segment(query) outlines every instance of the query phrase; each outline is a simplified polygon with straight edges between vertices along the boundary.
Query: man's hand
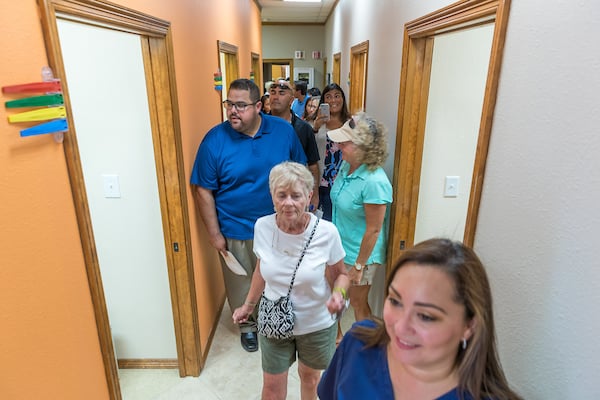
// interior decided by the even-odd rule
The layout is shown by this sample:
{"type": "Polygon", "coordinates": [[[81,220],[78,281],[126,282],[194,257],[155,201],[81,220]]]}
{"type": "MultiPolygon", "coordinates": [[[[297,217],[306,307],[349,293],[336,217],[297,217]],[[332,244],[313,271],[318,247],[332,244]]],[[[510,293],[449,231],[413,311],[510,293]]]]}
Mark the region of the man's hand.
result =
{"type": "Polygon", "coordinates": [[[209,236],[209,242],[216,250],[220,252],[224,252],[227,251],[227,245],[226,240],[223,235],[219,232],[218,234],[212,235],[209,236]]]}

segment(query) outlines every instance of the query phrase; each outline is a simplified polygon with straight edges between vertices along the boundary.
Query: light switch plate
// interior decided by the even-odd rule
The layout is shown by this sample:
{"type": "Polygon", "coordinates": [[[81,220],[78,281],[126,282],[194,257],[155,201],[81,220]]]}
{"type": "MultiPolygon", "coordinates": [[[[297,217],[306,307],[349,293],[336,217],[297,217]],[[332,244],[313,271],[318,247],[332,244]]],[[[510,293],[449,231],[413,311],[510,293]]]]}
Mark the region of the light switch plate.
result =
{"type": "Polygon", "coordinates": [[[457,197],[458,195],[459,184],[460,178],[459,176],[446,176],[445,178],[444,193],[444,197],[457,197]]]}
{"type": "Polygon", "coordinates": [[[107,174],[102,174],[103,179],[104,197],[107,198],[120,198],[121,196],[120,192],[119,179],[119,175],[107,174]]]}

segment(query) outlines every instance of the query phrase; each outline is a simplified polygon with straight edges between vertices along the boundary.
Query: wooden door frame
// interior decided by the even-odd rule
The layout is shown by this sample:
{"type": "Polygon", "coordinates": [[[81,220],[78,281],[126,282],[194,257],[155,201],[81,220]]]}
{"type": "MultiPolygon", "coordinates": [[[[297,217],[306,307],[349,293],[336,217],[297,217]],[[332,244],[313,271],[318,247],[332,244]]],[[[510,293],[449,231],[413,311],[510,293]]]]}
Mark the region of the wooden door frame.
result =
{"type": "MultiPolygon", "coordinates": [[[[260,61],[260,54],[253,52],[251,52],[251,72],[255,75],[252,77],[251,75],[249,78],[254,80],[254,81],[260,89],[264,84],[262,78],[262,64],[260,61]]],[[[262,95],[262,91],[261,89],[261,93],[262,95]]]]}
{"type": "MultiPolygon", "coordinates": [[[[262,67],[264,71],[265,64],[288,65],[289,65],[290,69],[290,81],[293,81],[294,64],[294,60],[290,58],[291,59],[264,59],[263,57],[262,66],[262,67]]],[[[271,77],[271,80],[275,80],[279,77],[271,77]]],[[[264,75],[263,73],[263,77],[264,79],[264,75]]]]}
{"type": "MultiPolygon", "coordinates": [[[[219,40],[217,40],[217,60],[222,77],[222,88],[220,92],[220,96],[219,103],[224,102],[227,98],[230,84],[235,80],[239,78],[239,50],[238,46],[219,40]],[[224,59],[222,62],[221,58],[222,53],[224,59]]],[[[227,120],[227,110],[220,104],[219,105],[221,112],[221,121],[227,120]]]]}
{"type": "Polygon", "coordinates": [[[437,34],[450,32],[495,21],[495,25],[481,117],[463,242],[468,246],[473,245],[491,131],[510,4],[510,0],[463,0],[405,24],[400,86],[400,95],[395,152],[393,186],[395,190],[394,206],[392,208],[388,252],[389,268],[405,249],[413,245],[419,189],[423,146],[434,38],[437,34]]]}
{"type": "Polygon", "coordinates": [[[98,260],[77,140],[65,74],[56,19],[60,18],[135,34],[141,37],[156,165],[163,226],[177,349],[179,371],[181,376],[198,376],[202,367],[201,346],[193,271],[186,190],[188,184],[185,179],[174,68],[171,30],[169,22],[117,5],[97,0],[41,0],[39,4],[43,31],[49,62],[57,78],[61,80],[69,127],[63,143],[88,280],[110,399],[121,400],[118,373],[98,260]]]}
{"type": "Polygon", "coordinates": [[[341,86],[342,85],[341,78],[341,52],[338,52],[333,54],[332,76],[332,83],[335,83],[341,86]]]}
{"type": "Polygon", "coordinates": [[[239,71],[239,51],[238,46],[230,44],[221,40],[217,40],[218,58],[218,64],[220,68],[221,72],[225,72],[225,79],[223,83],[223,89],[227,92],[230,84],[240,76],[239,71]],[[220,56],[223,52],[226,56],[225,65],[221,65],[221,61],[220,56]],[[234,62],[229,62],[228,56],[235,60],[234,62]]]}
{"type": "Polygon", "coordinates": [[[368,40],[351,47],[350,72],[350,82],[349,99],[350,113],[353,114],[366,110],[366,97],[368,70],[369,40],[368,40]]]}

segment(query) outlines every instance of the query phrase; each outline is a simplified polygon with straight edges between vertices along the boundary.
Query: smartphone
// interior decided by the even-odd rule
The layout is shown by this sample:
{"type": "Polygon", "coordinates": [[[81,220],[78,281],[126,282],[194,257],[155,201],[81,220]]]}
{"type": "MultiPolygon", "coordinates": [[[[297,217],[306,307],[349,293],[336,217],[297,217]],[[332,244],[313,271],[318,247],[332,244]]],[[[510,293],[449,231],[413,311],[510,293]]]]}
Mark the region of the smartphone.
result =
{"type": "Polygon", "coordinates": [[[327,120],[329,120],[330,116],[330,107],[328,103],[321,103],[319,107],[319,114],[327,120]]]}

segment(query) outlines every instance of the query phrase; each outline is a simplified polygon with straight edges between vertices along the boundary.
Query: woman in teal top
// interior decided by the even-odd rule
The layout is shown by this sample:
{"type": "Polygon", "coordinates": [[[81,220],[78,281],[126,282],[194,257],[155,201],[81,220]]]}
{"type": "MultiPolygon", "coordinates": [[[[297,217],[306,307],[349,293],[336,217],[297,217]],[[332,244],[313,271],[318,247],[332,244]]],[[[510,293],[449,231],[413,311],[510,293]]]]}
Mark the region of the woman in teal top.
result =
{"type": "Polygon", "coordinates": [[[341,149],[343,161],[331,190],[331,198],[333,207],[332,220],[340,233],[344,249],[346,253],[345,262],[352,285],[348,294],[357,321],[370,317],[371,311],[368,301],[368,295],[376,269],[386,262],[388,205],[392,202],[392,187],[388,178],[381,166],[387,157],[387,140],[384,126],[362,112],[357,117],[346,122],[342,127],[328,132],[328,136],[341,149]]]}

